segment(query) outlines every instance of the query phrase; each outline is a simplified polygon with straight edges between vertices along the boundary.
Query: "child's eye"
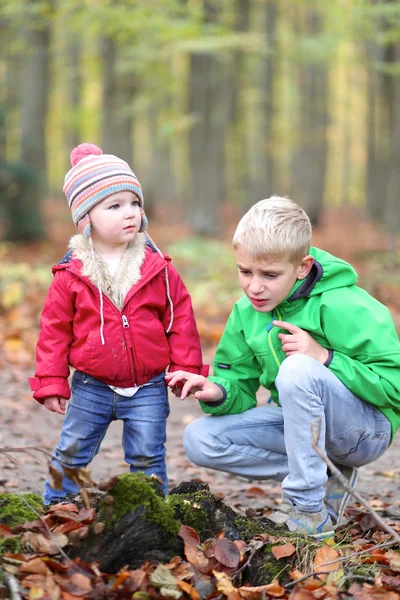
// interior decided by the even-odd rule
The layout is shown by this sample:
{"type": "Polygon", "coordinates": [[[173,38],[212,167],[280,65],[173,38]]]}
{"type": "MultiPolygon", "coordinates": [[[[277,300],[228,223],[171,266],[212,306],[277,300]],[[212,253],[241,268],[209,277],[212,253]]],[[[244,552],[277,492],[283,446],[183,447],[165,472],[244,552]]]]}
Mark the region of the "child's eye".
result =
{"type": "Polygon", "coordinates": [[[269,273],[269,274],[264,275],[269,279],[274,279],[278,277],[276,276],[278,275],[274,274],[269,273]]]}
{"type": "Polygon", "coordinates": [[[250,273],[250,271],[246,270],[240,270],[240,273],[244,275],[249,275],[250,273]]]}
{"type": "Polygon", "coordinates": [[[139,206],[139,202],[138,200],[134,200],[133,202],[132,200],[132,205],[136,207],[139,206]]]}
{"type": "Polygon", "coordinates": [[[109,207],[110,210],[114,210],[118,208],[119,208],[119,204],[115,204],[109,207]]]}

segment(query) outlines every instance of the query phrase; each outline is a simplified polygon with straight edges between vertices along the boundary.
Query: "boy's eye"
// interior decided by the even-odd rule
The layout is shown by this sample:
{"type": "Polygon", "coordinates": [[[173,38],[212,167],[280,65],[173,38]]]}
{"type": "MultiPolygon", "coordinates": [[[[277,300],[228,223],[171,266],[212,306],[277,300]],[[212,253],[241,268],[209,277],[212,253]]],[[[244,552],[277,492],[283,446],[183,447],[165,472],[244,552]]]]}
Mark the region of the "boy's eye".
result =
{"type": "Polygon", "coordinates": [[[250,273],[250,271],[246,270],[240,270],[240,273],[244,275],[249,275],[250,273]]]}
{"type": "Polygon", "coordinates": [[[268,273],[265,276],[269,279],[273,279],[277,278],[277,275],[276,274],[268,273]]]}

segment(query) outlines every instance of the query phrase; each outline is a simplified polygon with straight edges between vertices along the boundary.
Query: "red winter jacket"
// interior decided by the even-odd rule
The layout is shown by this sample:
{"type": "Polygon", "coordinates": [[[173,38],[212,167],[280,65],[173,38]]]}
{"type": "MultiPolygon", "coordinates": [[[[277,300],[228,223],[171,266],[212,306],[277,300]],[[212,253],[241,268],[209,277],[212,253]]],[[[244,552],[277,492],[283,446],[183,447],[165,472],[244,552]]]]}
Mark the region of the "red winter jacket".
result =
{"type": "Polygon", "coordinates": [[[141,267],[141,279],[127,292],[121,311],[103,292],[104,346],[100,336],[100,295],[98,289],[89,278],[82,275],[82,262],[69,252],[59,264],[53,267],[54,278],[47,296],[41,318],[40,331],[37,347],[36,374],[29,381],[34,398],[40,402],[48,396],[58,395],[68,399],[71,395],[68,383],[69,365],[109,385],[120,387],[129,387],[143,384],[156,375],[161,373],[169,366],[170,371],[181,369],[207,376],[209,366],[203,365],[200,343],[189,294],[167,255],[161,256],[155,249],[146,245],[145,257],[141,267]],[[171,318],[171,310],[167,295],[165,268],[167,266],[171,301],[173,302],[174,317],[170,332],[166,333],[171,318]]]}

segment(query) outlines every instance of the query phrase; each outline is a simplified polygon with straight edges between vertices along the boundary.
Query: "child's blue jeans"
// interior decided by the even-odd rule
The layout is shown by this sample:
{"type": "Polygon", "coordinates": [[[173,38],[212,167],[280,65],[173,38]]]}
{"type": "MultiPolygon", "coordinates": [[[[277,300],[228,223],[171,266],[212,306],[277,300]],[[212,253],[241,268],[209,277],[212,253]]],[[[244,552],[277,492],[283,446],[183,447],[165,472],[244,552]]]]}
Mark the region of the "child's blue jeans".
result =
{"type": "Polygon", "coordinates": [[[184,435],[184,448],[191,461],[198,465],[256,479],[271,479],[282,481],[282,493],[293,500],[303,510],[311,512],[322,510],[325,492],[324,485],[327,480],[327,466],[312,447],[311,422],[316,428],[317,418],[321,417],[321,430],[318,445],[325,449],[328,456],[335,464],[357,467],[374,461],[387,449],[390,439],[390,423],[378,409],[355,396],[328,368],[306,355],[297,354],[289,357],[282,363],[276,381],[281,407],[270,405],[257,407],[240,414],[204,417],[193,422],[186,428],[184,435]]]}
{"type": "MultiPolygon", "coordinates": [[[[156,474],[163,482],[163,491],[167,494],[168,486],[165,457],[166,427],[166,420],[169,414],[168,396],[163,373],[150,380],[148,385],[141,387],[133,397],[122,397],[105,384],[79,371],[75,371],[72,378],[72,395],[62,428],[60,441],[53,455],[66,467],[86,467],[97,454],[108,427],[113,420],[123,420],[123,444],[125,461],[130,464],[130,472],[142,471],[146,475],[156,474]]],[[[80,488],[69,479],[64,477],[62,490],[52,489],[47,480],[43,497],[44,504],[52,504],[61,500],[69,493],[77,494],[80,488]]],[[[60,464],[53,459],[52,464],[61,471],[60,464]]]]}

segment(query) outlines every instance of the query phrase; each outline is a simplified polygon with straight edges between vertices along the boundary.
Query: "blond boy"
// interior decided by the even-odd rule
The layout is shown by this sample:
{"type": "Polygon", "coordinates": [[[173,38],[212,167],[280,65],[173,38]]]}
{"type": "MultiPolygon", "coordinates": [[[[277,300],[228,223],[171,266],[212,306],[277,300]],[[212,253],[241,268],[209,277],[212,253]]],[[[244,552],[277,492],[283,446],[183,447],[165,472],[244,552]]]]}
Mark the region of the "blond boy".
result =
{"type": "Polygon", "coordinates": [[[233,238],[240,285],[245,294],[234,306],[216,353],[214,364],[214,376],[207,378],[183,372],[167,374],[167,382],[183,400],[192,392],[208,416],[194,421],[185,429],[184,444],[187,455],[195,464],[255,479],[274,479],[282,482],[282,504],[269,517],[272,522],[286,526],[289,530],[321,538],[331,535],[342,516],[350,495],[334,477],[329,477],[326,465],[312,448],[311,425],[321,419],[319,444],[354,486],[357,478],[357,467],[374,461],[386,450],[400,424],[400,343],[388,309],[356,285],[358,276],[349,264],[319,249],[310,247],[312,228],[307,214],[291,200],[274,196],[256,203],[240,221],[233,238]],[[275,404],[257,407],[256,392],[260,386],[268,389],[275,404]],[[180,393],[176,386],[184,384],[180,393]]]}

